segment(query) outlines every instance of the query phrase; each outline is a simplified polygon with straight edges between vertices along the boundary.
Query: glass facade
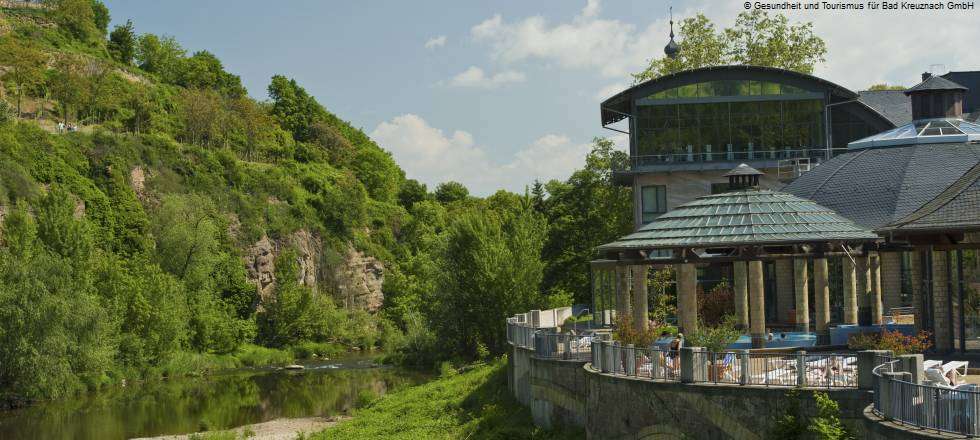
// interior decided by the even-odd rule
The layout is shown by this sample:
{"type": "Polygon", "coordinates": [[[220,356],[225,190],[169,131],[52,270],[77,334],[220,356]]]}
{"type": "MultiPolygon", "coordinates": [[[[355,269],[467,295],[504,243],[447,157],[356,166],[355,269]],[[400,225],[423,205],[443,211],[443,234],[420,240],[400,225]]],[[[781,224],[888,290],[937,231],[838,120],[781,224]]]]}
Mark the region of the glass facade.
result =
{"type": "Polygon", "coordinates": [[[718,80],[690,84],[657,92],[648,96],[647,99],[654,100],[718,97],[745,96],[761,96],[794,95],[807,94],[805,90],[791,85],[771,82],[748,80],[718,80]]]}
{"type": "Polygon", "coordinates": [[[808,157],[807,149],[824,147],[822,99],[798,99],[793,100],[761,100],[718,102],[669,103],[637,106],[635,126],[636,157],[653,162],[684,162],[730,160],[777,159],[808,157]]]}

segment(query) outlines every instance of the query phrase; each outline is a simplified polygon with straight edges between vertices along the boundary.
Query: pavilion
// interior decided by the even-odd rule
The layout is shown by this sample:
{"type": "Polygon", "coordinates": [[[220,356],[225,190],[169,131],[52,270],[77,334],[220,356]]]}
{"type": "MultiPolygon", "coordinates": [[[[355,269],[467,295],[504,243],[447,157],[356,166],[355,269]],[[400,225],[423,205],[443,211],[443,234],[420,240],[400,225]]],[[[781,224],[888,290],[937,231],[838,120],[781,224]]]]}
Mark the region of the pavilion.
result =
{"type": "MultiPolygon", "coordinates": [[[[696,263],[732,262],[734,266],[734,295],[737,324],[750,330],[753,347],[764,347],[766,338],[766,326],[763,269],[763,260],[793,259],[801,269],[796,271],[798,329],[808,331],[809,325],[807,275],[803,258],[814,257],[815,328],[819,339],[829,341],[830,308],[827,257],[844,255],[853,280],[855,267],[853,257],[871,249],[879,238],[874,232],[863,228],[831,210],[808,200],[786,193],[759,188],[760,172],[743,163],[725,175],[729,178],[729,192],[704,196],[664,214],[635,232],[597,248],[604,259],[593,262],[593,267],[615,266],[615,316],[633,313],[632,320],[638,329],[646,329],[648,304],[647,271],[650,265],[672,264],[676,267],[678,322],[681,332],[694,332],[698,326],[697,279],[696,263]]],[[[857,296],[854,282],[845,284],[845,312],[853,322],[857,320],[857,296]]],[[[880,323],[882,311],[880,287],[874,290],[874,315],[880,323]]]]}

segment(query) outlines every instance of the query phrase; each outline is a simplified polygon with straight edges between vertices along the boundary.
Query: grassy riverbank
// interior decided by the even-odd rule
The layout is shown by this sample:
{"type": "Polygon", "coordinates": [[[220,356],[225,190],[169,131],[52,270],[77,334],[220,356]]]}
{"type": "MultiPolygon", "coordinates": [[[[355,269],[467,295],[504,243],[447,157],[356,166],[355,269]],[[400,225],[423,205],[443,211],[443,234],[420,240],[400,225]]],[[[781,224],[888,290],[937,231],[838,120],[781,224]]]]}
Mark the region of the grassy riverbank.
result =
{"type": "Polygon", "coordinates": [[[520,405],[506,389],[506,360],[498,360],[488,364],[481,364],[458,374],[449,374],[431,382],[387,395],[354,414],[353,418],[315,435],[311,439],[422,439],[569,439],[584,438],[584,433],[572,431],[544,431],[534,426],[528,409],[520,405]]]}

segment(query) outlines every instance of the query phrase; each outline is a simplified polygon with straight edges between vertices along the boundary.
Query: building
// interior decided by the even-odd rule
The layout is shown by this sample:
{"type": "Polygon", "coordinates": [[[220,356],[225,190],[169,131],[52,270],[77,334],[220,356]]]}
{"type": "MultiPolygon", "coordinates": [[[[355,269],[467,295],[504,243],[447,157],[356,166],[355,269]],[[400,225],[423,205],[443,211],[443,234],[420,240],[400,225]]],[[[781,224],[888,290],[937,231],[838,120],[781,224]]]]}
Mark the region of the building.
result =
{"type": "MultiPolygon", "coordinates": [[[[703,197],[728,191],[725,174],[741,163],[761,171],[760,189],[781,190],[830,208],[858,225],[879,234],[886,244],[881,255],[884,313],[913,309],[919,328],[932,328],[940,321],[944,346],[966,348],[969,335],[980,335],[980,294],[974,300],[973,284],[964,282],[964,301],[947,302],[921,293],[940,274],[921,275],[933,262],[929,249],[915,248],[923,243],[896,243],[897,224],[922,209],[954,185],[964,185],[977,161],[980,144],[973,144],[973,124],[980,116],[980,72],[950,72],[940,75],[922,74],[922,82],[906,90],[853,91],[815,76],[775,68],[739,65],[710,67],[679,72],[635,85],[600,103],[601,125],[629,134],[629,167],[615,171],[616,183],[634,188],[634,230],[640,231],[663,214],[703,197]],[[938,117],[944,121],[923,122],[938,117]]],[[[878,264],[877,247],[866,249],[861,258],[828,258],[829,319],[834,323],[869,323],[873,318],[869,265],[878,264]],[[850,310],[849,293],[858,292],[856,309],[850,310]]],[[[767,325],[790,329],[798,326],[800,319],[796,279],[799,268],[792,259],[763,259],[764,303],[767,325]]],[[[697,265],[698,288],[706,292],[723,280],[736,281],[736,264],[722,262],[697,265]]],[[[978,213],[961,207],[958,213],[966,221],[954,239],[915,232],[926,243],[960,247],[978,213]]],[[[599,271],[594,274],[595,289],[622,290],[620,275],[599,271]]],[[[972,250],[963,250],[961,266],[980,265],[972,250]]],[[[655,250],[650,255],[668,259],[669,251],[655,250]]],[[[677,54],[677,44],[664,48],[669,57],[677,54]]],[[[802,268],[813,267],[812,255],[802,268]]],[[[813,285],[805,286],[812,299],[813,285]]]]}
{"type": "MultiPolygon", "coordinates": [[[[980,256],[977,252],[980,225],[980,124],[976,124],[980,94],[949,78],[980,84],[980,72],[953,72],[937,76],[923,73],[922,82],[909,89],[855,92],[810,75],[757,66],[722,66],[680,72],[637,85],[601,103],[603,126],[625,122],[630,136],[630,166],[617,172],[617,182],[634,187],[635,238],[657,236],[665,226],[656,220],[666,212],[707,203],[709,195],[729,191],[724,175],[741,163],[763,171],[756,176],[758,190],[776,190],[817,203],[879,237],[875,242],[854,247],[829,240],[819,244],[796,243],[792,254],[758,257],[749,242],[728,248],[730,262],[703,258],[712,251],[688,245],[681,255],[674,249],[651,245],[638,253],[621,246],[622,241],[601,247],[595,269],[617,267],[616,272],[599,270],[595,277],[597,291],[614,291],[619,304],[625,290],[644,290],[645,272],[636,265],[678,264],[691,267],[678,276],[678,290],[693,291],[692,281],[705,291],[721,279],[733,280],[737,291],[744,291],[745,269],[739,270],[736,255],[761,262],[761,299],[766,326],[789,328],[813,321],[814,271],[828,301],[816,322],[839,324],[877,323],[894,314],[913,317],[915,327],[932,332],[937,350],[980,350],[980,256]]],[[[753,220],[748,222],[753,229],[766,227],[753,220]]]]}

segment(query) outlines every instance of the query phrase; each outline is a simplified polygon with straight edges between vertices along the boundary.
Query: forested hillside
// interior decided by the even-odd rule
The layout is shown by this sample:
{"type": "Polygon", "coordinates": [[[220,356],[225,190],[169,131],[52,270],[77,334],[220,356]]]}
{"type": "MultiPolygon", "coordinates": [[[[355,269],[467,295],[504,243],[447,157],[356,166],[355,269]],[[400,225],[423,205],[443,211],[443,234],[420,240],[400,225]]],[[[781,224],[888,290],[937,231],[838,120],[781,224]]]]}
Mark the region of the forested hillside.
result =
{"type": "Polygon", "coordinates": [[[583,168],[566,181],[539,184],[522,196],[502,191],[484,199],[470,196],[464,186],[450,181],[432,190],[408,178],[383,147],[327,109],[292,79],[274,75],[266,91],[245,91],[239,77],[225,70],[219,58],[204,50],[190,52],[170,37],[139,33],[132,22],[109,31],[109,11],[98,0],[49,0],[38,3],[0,2],[0,257],[0,397],[9,404],[60,396],[121,381],[200,372],[237,365],[287,361],[289,357],[382,347],[396,361],[428,366],[442,360],[486,357],[504,350],[503,317],[529,309],[589,300],[587,262],[594,246],[629,229],[629,191],[611,185],[611,166],[626,157],[600,138],[583,168]]]}

